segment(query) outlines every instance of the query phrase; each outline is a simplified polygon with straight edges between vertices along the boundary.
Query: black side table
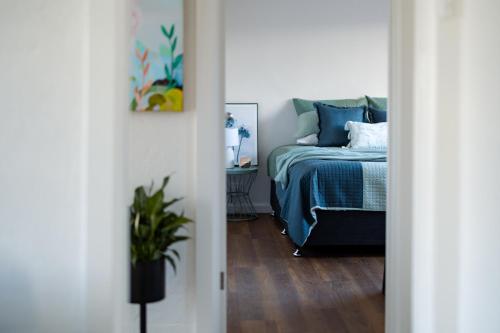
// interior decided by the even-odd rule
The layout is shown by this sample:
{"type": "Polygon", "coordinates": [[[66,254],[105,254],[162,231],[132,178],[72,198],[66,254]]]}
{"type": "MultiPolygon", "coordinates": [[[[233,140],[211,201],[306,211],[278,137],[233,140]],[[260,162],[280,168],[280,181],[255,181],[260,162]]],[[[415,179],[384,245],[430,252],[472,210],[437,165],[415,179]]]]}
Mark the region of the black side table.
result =
{"type": "Polygon", "coordinates": [[[239,221],[252,220],[257,218],[257,214],[253,204],[250,198],[249,193],[257,175],[258,167],[252,166],[253,167],[245,168],[235,167],[226,169],[227,181],[226,197],[227,203],[227,221],[239,221]]]}

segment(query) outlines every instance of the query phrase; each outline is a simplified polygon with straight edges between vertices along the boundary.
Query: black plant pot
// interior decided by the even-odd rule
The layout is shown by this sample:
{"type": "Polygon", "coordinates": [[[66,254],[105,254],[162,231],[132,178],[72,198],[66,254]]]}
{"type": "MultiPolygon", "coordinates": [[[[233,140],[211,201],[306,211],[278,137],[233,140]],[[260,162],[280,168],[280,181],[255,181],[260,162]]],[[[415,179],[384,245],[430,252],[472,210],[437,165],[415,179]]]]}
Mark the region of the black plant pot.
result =
{"type": "Polygon", "coordinates": [[[138,262],[134,265],[131,265],[131,282],[130,286],[131,288],[130,299],[131,303],[142,304],[159,301],[165,298],[165,287],[166,283],[165,274],[165,260],[162,258],[154,261],[144,262],[138,262]]]}

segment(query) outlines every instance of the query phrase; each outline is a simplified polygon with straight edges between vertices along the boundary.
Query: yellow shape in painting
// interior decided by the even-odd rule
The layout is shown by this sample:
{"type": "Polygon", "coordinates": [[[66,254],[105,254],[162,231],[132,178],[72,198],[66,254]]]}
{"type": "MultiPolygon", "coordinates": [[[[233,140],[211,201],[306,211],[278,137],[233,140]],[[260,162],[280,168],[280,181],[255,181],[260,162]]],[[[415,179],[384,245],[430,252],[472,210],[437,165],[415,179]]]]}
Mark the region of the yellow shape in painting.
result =
{"type": "Polygon", "coordinates": [[[160,110],[165,111],[171,111],[180,112],[182,111],[183,101],[183,91],[177,88],[173,88],[164,93],[165,101],[166,99],[165,103],[161,105],[160,110]]]}

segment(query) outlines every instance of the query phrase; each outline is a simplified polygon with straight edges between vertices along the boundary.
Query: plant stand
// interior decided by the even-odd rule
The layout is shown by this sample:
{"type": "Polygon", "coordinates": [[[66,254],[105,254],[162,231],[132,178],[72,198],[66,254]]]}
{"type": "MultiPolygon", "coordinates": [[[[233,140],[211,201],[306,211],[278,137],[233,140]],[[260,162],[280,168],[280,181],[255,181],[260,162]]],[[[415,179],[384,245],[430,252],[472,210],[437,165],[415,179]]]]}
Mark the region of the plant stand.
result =
{"type": "Polygon", "coordinates": [[[141,303],[140,306],[140,333],[147,333],[147,303],[141,303]]]}
{"type": "Polygon", "coordinates": [[[149,262],[138,262],[135,266],[131,266],[131,303],[138,304],[140,305],[140,333],[147,333],[147,303],[156,302],[165,298],[165,260],[163,258],[149,262]]]}

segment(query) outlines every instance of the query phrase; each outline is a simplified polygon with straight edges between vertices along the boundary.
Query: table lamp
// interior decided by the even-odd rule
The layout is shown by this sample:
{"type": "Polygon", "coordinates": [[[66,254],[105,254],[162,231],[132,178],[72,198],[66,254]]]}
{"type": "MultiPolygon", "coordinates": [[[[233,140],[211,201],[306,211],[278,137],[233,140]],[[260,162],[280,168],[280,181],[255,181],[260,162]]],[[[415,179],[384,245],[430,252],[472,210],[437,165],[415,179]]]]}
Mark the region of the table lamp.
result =
{"type": "Polygon", "coordinates": [[[226,162],[226,168],[233,168],[235,164],[234,157],[234,147],[239,145],[239,139],[238,128],[226,128],[225,131],[225,140],[226,152],[225,156],[226,162]]]}

